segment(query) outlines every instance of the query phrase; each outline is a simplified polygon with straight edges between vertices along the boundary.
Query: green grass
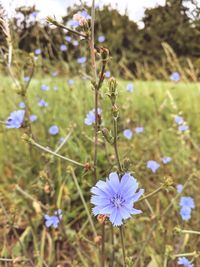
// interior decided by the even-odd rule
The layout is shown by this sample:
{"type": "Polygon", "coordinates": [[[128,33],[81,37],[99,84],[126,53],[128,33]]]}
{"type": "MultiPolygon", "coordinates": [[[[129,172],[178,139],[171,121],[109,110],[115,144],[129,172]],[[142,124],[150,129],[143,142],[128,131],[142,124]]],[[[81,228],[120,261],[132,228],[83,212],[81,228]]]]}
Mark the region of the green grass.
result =
{"type": "MultiPolygon", "coordinates": [[[[158,188],[165,178],[171,178],[175,184],[180,183],[184,184],[190,175],[194,172],[195,176],[188,184],[183,194],[193,196],[197,207],[192,213],[192,219],[187,223],[183,223],[179,215],[178,198],[161,221],[157,219],[176,195],[176,189],[164,190],[148,200],[149,204],[143,202],[136,204],[144,213],[127,221],[125,225],[125,236],[126,252],[133,267],[144,243],[144,251],[137,266],[163,266],[167,247],[171,245],[171,255],[191,252],[197,249],[199,242],[198,236],[179,235],[172,232],[177,225],[185,229],[198,230],[200,221],[199,216],[199,194],[200,134],[199,109],[200,97],[200,84],[169,83],[157,81],[153,82],[146,82],[138,81],[134,82],[135,89],[133,93],[126,92],[127,81],[119,81],[118,88],[118,103],[120,111],[119,132],[119,142],[120,158],[122,162],[127,157],[131,163],[131,170],[147,194],[158,188]],[[177,114],[182,115],[190,130],[185,133],[179,133],[173,119],[177,114]],[[144,134],[134,134],[132,140],[128,141],[123,136],[123,130],[129,128],[133,130],[138,126],[144,126],[144,134]],[[155,174],[146,168],[146,162],[151,159],[158,161],[162,166],[155,174]],[[169,156],[173,158],[172,162],[167,165],[162,164],[160,159],[164,156],[169,156]],[[146,239],[154,222],[158,224],[149,240],[146,239]]],[[[1,200],[7,212],[1,214],[0,247],[1,257],[13,258],[18,256],[33,257],[35,266],[42,266],[43,259],[48,266],[98,266],[98,250],[99,244],[94,243],[92,230],[85,210],[73,180],[70,166],[74,167],[75,174],[85,199],[89,206],[90,189],[95,183],[92,171],[85,172],[81,168],[74,166],[63,160],[56,158],[51,159],[50,155],[26,143],[22,138],[25,129],[6,129],[2,123],[0,129],[0,182],[1,200]],[[57,206],[63,210],[63,226],[58,231],[45,229],[43,215],[54,211],[57,206]],[[17,184],[23,191],[16,190],[17,184]],[[8,220],[12,227],[5,225],[8,220]]],[[[93,127],[84,125],[84,119],[88,111],[93,109],[93,92],[88,82],[76,79],[75,84],[71,89],[64,78],[44,78],[39,80],[33,80],[28,91],[28,97],[31,113],[38,116],[38,121],[32,124],[33,135],[38,143],[53,150],[58,146],[60,137],[64,137],[71,131],[69,139],[58,153],[82,163],[93,162],[93,127]],[[60,134],[54,137],[49,135],[48,128],[54,124],[59,125],[60,134]],[[49,103],[48,108],[41,108],[36,104],[41,97],[49,103]],[[39,86],[43,83],[49,85],[51,89],[45,93],[41,91],[39,86]],[[53,90],[54,85],[58,86],[58,91],[53,90]]],[[[12,111],[17,110],[20,99],[10,81],[1,76],[0,97],[0,120],[4,121],[12,111]]],[[[99,132],[100,143],[98,149],[98,179],[105,179],[111,170],[115,170],[114,152],[112,147],[106,143],[99,132]]],[[[112,131],[111,110],[110,101],[106,95],[107,89],[107,81],[101,91],[100,105],[102,109],[102,125],[112,131]]],[[[122,266],[122,254],[120,246],[118,229],[115,229],[115,249],[116,267],[122,266]]],[[[111,257],[110,233],[110,225],[106,224],[107,258],[111,257]]],[[[94,225],[101,236],[101,226],[93,216],[94,225]]],[[[167,266],[176,266],[176,261],[169,257],[167,266]]],[[[200,262],[196,258],[196,267],[200,262]]]]}

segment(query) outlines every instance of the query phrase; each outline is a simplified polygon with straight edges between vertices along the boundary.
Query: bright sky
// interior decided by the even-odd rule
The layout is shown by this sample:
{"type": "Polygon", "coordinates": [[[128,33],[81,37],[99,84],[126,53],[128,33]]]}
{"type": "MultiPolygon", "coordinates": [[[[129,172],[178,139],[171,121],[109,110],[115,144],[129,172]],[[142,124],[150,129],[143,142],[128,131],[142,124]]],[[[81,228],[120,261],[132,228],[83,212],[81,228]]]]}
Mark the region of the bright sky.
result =
{"type": "MultiPolygon", "coordinates": [[[[13,14],[14,10],[17,6],[27,5],[31,5],[35,4],[41,12],[39,17],[44,18],[48,15],[54,15],[59,18],[59,16],[61,16],[65,14],[65,10],[67,6],[71,6],[75,3],[80,3],[80,0],[1,0],[2,3],[6,9],[10,17],[13,14]]],[[[104,4],[110,4],[114,7],[117,7],[120,12],[120,13],[124,13],[127,8],[128,14],[129,15],[131,19],[132,19],[139,22],[142,17],[144,13],[144,9],[147,7],[153,7],[159,4],[164,5],[165,4],[165,0],[96,0],[96,4],[99,4],[100,6],[104,4]]],[[[87,4],[91,4],[91,0],[86,0],[87,4]]]]}

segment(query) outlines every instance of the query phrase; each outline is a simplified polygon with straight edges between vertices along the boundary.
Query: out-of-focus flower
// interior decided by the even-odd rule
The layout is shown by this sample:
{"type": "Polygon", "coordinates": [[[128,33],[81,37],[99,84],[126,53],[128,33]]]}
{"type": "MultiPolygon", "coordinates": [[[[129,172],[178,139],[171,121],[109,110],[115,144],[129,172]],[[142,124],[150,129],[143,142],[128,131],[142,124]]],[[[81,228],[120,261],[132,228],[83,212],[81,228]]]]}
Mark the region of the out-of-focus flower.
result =
{"type": "Polygon", "coordinates": [[[50,227],[52,226],[53,228],[57,228],[62,218],[62,212],[60,208],[59,210],[55,211],[53,216],[46,215],[44,216],[45,222],[46,227],[50,227]]]}
{"type": "Polygon", "coordinates": [[[58,126],[54,125],[49,128],[49,133],[52,135],[57,135],[59,133],[59,129],[58,126]]]}
{"type": "Polygon", "coordinates": [[[67,82],[69,86],[73,86],[74,84],[74,80],[71,79],[70,78],[67,82]]]}
{"type": "Polygon", "coordinates": [[[42,51],[41,50],[40,48],[39,48],[35,50],[35,55],[40,55],[42,51]]]}
{"type": "Polygon", "coordinates": [[[19,105],[20,108],[22,109],[26,107],[26,106],[24,102],[20,102],[19,105]]]}
{"type": "Polygon", "coordinates": [[[173,72],[170,77],[171,80],[177,82],[181,79],[179,78],[181,78],[179,73],[177,72],[173,72]]]}
{"type": "MultiPolygon", "coordinates": [[[[95,110],[94,109],[90,111],[89,111],[87,115],[86,116],[85,120],[84,121],[86,125],[93,125],[91,124],[95,123],[95,110]]],[[[100,115],[102,111],[99,107],[98,110],[98,115],[100,115]]]]}
{"type": "Polygon", "coordinates": [[[190,209],[194,209],[195,207],[194,199],[191,197],[186,196],[182,196],[180,199],[180,206],[184,207],[182,206],[189,207],[190,209]]]}
{"type": "Polygon", "coordinates": [[[71,36],[65,36],[65,40],[68,42],[71,42],[72,39],[71,36]]]}
{"type": "Polygon", "coordinates": [[[58,74],[58,72],[56,71],[52,72],[51,75],[52,77],[56,77],[58,74]]]}
{"type": "Polygon", "coordinates": [[[53,91],[58,91],[58,86],[55,85],[53,89],[55,90],[53,91]]]}
{"type": "Polygon", "coordinates": [[[78,64],[82,64],[86,63],[87,59],[86,57],[79,57],[78,59],[77,57],[77,62],[78,64]]]}
{"type": "Polygon", "coordinates": [[[31,122],[35,122],[37,120],[37,116],[33,114],[32,116],[31,114],[29,118],[31,122]]]}
{"type": "Polygon", "coordinates": [[[68,48],[67,47],[65,44],[61,44],[60,47],[60,51],[65,52],[63,51],[67,51],[68,48]]]}
{"type": "Polygon", "coordinates": [[[143,132],[144,130],[144,128],[142,127],[136,127],[135,130],[135,132],[139,134],[143,132]]]}
{"type": "Polygon", "coordinates": [[[30,78],[29,76],[25,76],[24,79],[25,82],[27,82],[31,79],[30,78]]]}
{"type": "Polygon", "coordinates": [[[74,47],[75,45],[75,47],[79,45],[79,42],[76,40],[75,39],[72,43],[74,47]]]}
{"type": "Polygon", "coordinates": [[[160,168],[160,163],[159,165],[156,161],[152,160],[149,160],[147,163],[147,168],[151,169],[153,173],[154,171],[154,174],[157,170],[158,169],[160,168]]]}
{"type": "Polygon", "coordinates": [[[103,43],[105,40],[105,36],[102,35],[98,37],[98,41],[99,43],[103,43]]]}
{"type": "Polygon", "coordinates": [[[48,91],[49,90],[49,86],[48,85],[42,84],[41,86],[41,90],[44,91],[48,91]]]}
{"type": "Polygon", "coordinates": [[[189,207],[183,206],[180,210],[180,214],[182,218],[182,220],[187,221],[191,218],[191,209],[189,207]]]}
{"type": "Polygon", "coordinates": [[[24,119],[25,113],[25,111],[23,110],[16,110],[18,111],[11,112],[9,117],[8,118],[6,122],[6,128],[20,128],[22,125],[24,119]]]}
{"type": "Polygon", "coordinates": [[[185,267],[194,267],[194,264],[191,264],[189,260],[185,257],[179,257],[177,263],[179,265],[183,265],[185,267]]]}
{"type": "Polygon", "coordinates": [[[143,211],[133,208],[134,203],[143,195],[145,189],[141,189],[137,192],[138,187],[138,183],[136,179],[128,173],[125,173],[119,181],[119,175],[115,172],[109,174],[109,178],[106,179],[106,181],[98,181],[95,186],[91,190],[93,195],[90,202],[96,206],[91,210],[95,216],[100,215],[106,215],[114,226],[119,226],[123,224],[123,220],[130,218],[132,214],[133,215],[139,214],[143,211]]]}
{"type": "Polygon", "coordinates": [[[78,25],[82,27],[83,26],[87,23],[87,20],[91,19],[91,16],[86,12],[88,11],[83,10],[83,11],[76,13],[73,17],[73,21],[79,22],[78,23],[78,25]]]}
{"type": "Polygon", "coordinates": [[[183,185],[181,184],[177,184],[176,189],[177,189],[177,193],[181,193],[183,190],[183,185]]]}
{"type": "Polygon", "coordinates": [[[127,84],[127,87],[126,88],[128,92],[133,92],[134,88],[134,85],[131,83],[127,84]]]}
{"type": "Polygon", "coordinates": [[[124,137],[129,140],[132,138],[133,134],[131,130],[129,129],[125,129],[123,132],[124,137]]]}
{"type": "Polygon", "coordinates": [[[110,71],[106,71],[104,74],[106,78],[110,78],[111,74],[111,72],[110,71]]]}
{"type": "Polygon", "coordinates": [[[175,117],[175,123],[179,125],[184,123],[183,117],[178,115],[175,117]]]}
{"type": "Polygon", "coordinates": [[[163,157],[162,160],[163,163],[166,164],[170,163],[172,160],[172,158],[170,157],[163,157]]]}
{"type": "Polygon", "coordinates": [[[178,128],[178,129],[180,132],[184,132],[188,130],[189,128],[189,126],[185,125],[180,125],[178,128]]]}
{"type": "Polygon", "coordinates": [[[42,107],[47,107],[48,105],[48,104],[44,99],[40,99],[38,103],[39,106],[42,107]]]}

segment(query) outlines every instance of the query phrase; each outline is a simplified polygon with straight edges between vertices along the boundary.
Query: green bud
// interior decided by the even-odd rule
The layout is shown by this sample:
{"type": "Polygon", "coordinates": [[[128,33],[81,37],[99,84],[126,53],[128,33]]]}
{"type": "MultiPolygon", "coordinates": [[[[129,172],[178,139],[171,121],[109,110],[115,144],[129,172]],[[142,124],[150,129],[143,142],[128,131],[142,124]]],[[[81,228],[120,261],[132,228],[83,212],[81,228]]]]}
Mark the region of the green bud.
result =
{"type": "Polygon", "coordinates": [[[106,128],[104,128],[101,130],[104,137],[108,143],[113,144],[114,139],[111,132],[106,128]]]}
{"type": "Polygon", "coordinates": [[[131,162],[130,164],[130,159],[129,158],[125,158],[123,162],[124,171],[127,172],[129,170],[130,166],[131,162]]]}
{"type": "Polygon", "coordinates": [[[108,82],[109,82],[109,91],[111,95],[114,94],[116,94],[117,83],[115,78],[113,77],[111,77],[108,82]]]}

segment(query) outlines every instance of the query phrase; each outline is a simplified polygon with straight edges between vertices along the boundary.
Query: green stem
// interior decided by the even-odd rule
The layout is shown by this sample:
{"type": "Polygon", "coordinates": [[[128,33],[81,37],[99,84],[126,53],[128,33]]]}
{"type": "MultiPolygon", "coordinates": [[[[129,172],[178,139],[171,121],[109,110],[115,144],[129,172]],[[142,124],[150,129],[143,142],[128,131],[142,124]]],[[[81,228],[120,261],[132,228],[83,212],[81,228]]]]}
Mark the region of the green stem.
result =
{"type": "Polygon", "coordinates": [[[164,185],[161,185],[161,186],[152,192],[143,197],[136,202],[138,202],[142,201],[152,196],[153,196],[159,192],[164,188],[164,185]]]}
{"type": "Polygon", "coordinates": [[[181,233],[188,234],[193,234],[200,235],[200,232],[199,231],[189,230],[180,230],[181,233]]]}
{"type": "Polygon", "coordinates": [[[104,267],[105,265],[105,225],[103,222],[102,227],[102,233],[101,248],[101,267],[104,267]]]}
{"type": "Polygon", "coordinates": [[[191,256],[195,256],[197,254],[195,250],[194,252],[187,253],[177,254],[173,255],[172,258],[182,257],[186,256],[184,257],[191,256]]]}
{"type": "Polygon", "coordinates": [[[113,144],[115,153],[115,156],[117,163],[119,171],[120,172],[122,172],[122,169],[120,161],[118,149],[117,142],[118,135],[117,132],[117,122],[118,118],[114,117],[113,116],[113,120],[114,134],[114,140],[113,144]]]}
{"type": "Polygon", "coordinates": [[[124,240],[123,231],[123,227],[121,226],[119,227],[120,231],[120,235],[121,243],[122,248],[123,256],[124,267],[126,267],[126,256],[125,249],[124,240]]]}
{"type": "Polygon", "coordinates": [[[111,263],[111,267],[115,266],[114,265],[115,252],[114,241],[114,228],[112,224],[111,225],[111,244],[112,248],[111,263]]]}

